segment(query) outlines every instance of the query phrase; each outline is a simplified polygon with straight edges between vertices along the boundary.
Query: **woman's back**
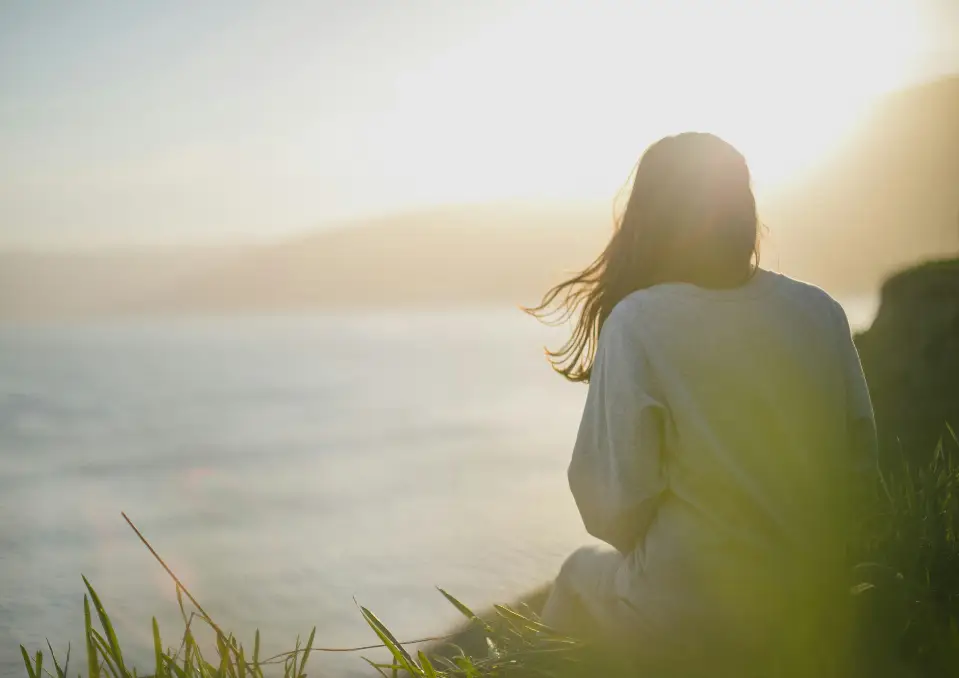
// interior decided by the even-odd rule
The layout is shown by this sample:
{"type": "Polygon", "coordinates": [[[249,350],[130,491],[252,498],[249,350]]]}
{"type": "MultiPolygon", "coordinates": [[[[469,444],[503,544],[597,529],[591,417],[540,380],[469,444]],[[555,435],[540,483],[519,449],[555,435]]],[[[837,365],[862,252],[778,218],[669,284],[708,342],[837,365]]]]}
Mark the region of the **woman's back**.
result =
{"type": "Polygon", "coordinates": [[[543,616],[562,628],[585,610],[608,634],[624,628],[647,649],[681,652],[672,641],[680,638],[701,646],[709,637],[732,649],[773,628],[776,617],[799,622],[820,591],[838,581],[857,474],[871,466],[876,442],[868,392],[843,309],[822,290],[758,268],[759,223],[745,159],[728,144],[710,135],[687,133],[657,141],[645,152],[636,169],[628,202],[606,249],[587,269],[550,290],[534,313],[544,317],[555,307],[560,320],[576,318],[570,341],[550,354],[556,369],[568,379],[590,385],[569,471],[570,486],[587,530],[616,550],[584,549],[567,559],[543,616]]]}
{"type": "Polygon", "coordinates": [[[662,460],[671,502],[683,503],[717,537],[760,550],[808,550],[810,539],[839,517],[828,513],[841,475],[855,463],[848,435],[851,418],[871,419],[869,398],[842,308],[822,290],[774,273],[760,271],[746,286],[729,290],[708,290],[685,284],[660,285],[631,295],[614,312],[636,344],[636,357],[642,356],[648,364],[647,387],[664,406],[662,460]]]}
{"type": "Polygon", "coordinates": [[[615,307],[601,334],[588,399],[569,471],[571,487],[589,532],[616,546],[625,556],[615,576],[615,594],[635,611],[647,636],[657,635],[655,629],[682,628],[714,636],[720,632],[741,634],[744,628],[759,629],[782,614],[790,590],[800,595],[822,583],[838,563],[847,516],[842,499],[860,461],[849,438],[856,419],[871,423],[870,402],[843,310],[823,290],[761,270],[746,286],[727,290],[708,290],[685,284],[660,285],[632,294],[615,307]]]}

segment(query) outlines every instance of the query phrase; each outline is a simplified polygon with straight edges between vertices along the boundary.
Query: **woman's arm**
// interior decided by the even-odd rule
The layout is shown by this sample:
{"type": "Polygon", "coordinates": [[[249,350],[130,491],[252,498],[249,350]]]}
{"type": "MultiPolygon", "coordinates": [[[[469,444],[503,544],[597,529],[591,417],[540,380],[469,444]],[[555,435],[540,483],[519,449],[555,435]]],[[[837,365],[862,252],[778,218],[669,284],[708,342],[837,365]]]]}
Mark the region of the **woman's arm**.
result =
{"type": "Polygon", "coordinates": [[[645,352],[636,334],[636,322],[627,309],[617,307],[603,325],[592,371],[588,394],[568,474],[571,489],[588,532],[624,553],[632,551],[645,535],[666,485],[661,459],[664,408],[655,396],[645,352]]]}
{"type": "Polygon", "coordinates": [[[848,456],[839,466],[846,471],[839,478],[843,488],[849,529],[854,531],[861,528],[878,473],[878,441],[873,408],[868,387],[845,311],[836,303],[839,318],[838,331],[840,357],[843,380],[846,429],[846,449],[848,456]]]}
{"type": "Polygon", "coordinates": [[[845,312],[837,303],[839,318],[840,359],[842,363],[849,451],[851,455],[851,464],[853,472],[861,476],[870,475],[877,470],[878,458],[878,447],[875,418],[869,391],[859,356],[845,312]]]}

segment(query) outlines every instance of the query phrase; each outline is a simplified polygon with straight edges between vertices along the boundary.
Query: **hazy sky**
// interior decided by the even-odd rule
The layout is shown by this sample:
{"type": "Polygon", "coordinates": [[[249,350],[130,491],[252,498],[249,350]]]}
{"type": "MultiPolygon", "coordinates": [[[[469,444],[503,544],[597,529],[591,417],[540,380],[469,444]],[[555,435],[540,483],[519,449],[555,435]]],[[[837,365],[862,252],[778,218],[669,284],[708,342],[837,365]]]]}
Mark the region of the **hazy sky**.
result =
{"type": "Polygon", "coordinates": [[[879,93],[918,78],[959,69],[959,0],[653,1],[409,0],[134,2],[0,0],[0,246],[205,241],[278,236],[335,219],[443,203],[513,198],[586,200],[610,197],[646,144],[663,133],[694,127],[721,132],[747,153],[761,187],[781,185],[827,151],[879,93]]]}

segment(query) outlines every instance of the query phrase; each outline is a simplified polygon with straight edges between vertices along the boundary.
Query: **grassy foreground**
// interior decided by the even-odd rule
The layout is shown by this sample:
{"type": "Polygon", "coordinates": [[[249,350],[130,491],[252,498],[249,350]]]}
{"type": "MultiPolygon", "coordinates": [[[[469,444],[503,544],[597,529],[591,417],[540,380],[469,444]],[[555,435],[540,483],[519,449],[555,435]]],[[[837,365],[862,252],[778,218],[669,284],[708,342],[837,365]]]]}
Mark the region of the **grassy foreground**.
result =
{"type": "MultiPolygon", "coordinates": [[[[69,647],[66,653],[55,654],[52,647],[32,652],[21,646],[27,676],[130,678],[138,675],[162,678],[261,678],[280,674],[286,678],[304,678],[313,652],[358,652],[387,648],[392,658],[385,663],[369,662],[371,675],[432,677],[540,676],[558,678],[622,674],[622,665],[583,643],[561,636],[542,624],[532,608],[522,604],[515,607],[498,606],[479,617],[447,592],[440,591],[466,618],[466,627],[452,637],[432,639],[427,651],[407,649],[424,640],[403,643],[366,608],[359,609],[379,643],[361,648],[326,648],[315,645],[315,628],[304,643],[297,638],[290,652],[271,657],[260,657],[259,631],[246,646],[219,626],[167,567],[176,590],[183,621],[176,644],[165,644],[155,617],[153,621],[154,659],[150,667],[127,666],[118,634],[93,587],[84,579],[87,590],[84,600],[85,645],[80,673],[76,671],[69,647]],[[198,634],[213,637],[209,644],[197,641],[198,634]],[[456,648],[458,641],[469,649],[456,648]]],[[[864,658],[855,676],[959,676],[959,462],[949,450],[956,437],[950,430],[950,447],[939,446],[930,465],[912,469],[904,458],[899,468],[884,470],[874,485],[868,516],[855,543],[850,545],[852,567],[848,595],[854,599],[864,658]]],[[[819,678],[824,674],[779,664],[775,667],[756,666],[751,675],[819,678]]],[[[668,672],[643,672],[650,675],[672,678],[668,672]]],[[[717,666],[711,676],[729,675],[717,666]]],[[[803,649],[815,655],[815,645],[803,649]]],[[[152,553],[150,544],[137,532],[152,553]]]]}
{"type": "MultiPolygon", "coordinates": [[[[542,624],[531,610],[518,611],[508,606],[494,606],[501,623],[494,625],[481,619],[462,603],[445,591],[439,592],[486,636],[486,656],[472,657],[449,643],[431,659],[420,649],[414,656],[404,645],[451,640],[442,636],[403,643],[367,608],[360,606],[360,612],[380,643],[357,648],[328,648],[315,646],[315,626],[304,644],[298,637],[292,651],[261,658],[259,630],[254,637],[252,651],[220,628],[179,581],[175,579],[177,597],[183,621],[182,635],[173,648],[164,644],[157,620],[153,617],[154,662],[150,669],[139,669],[126,665],[121,645],[111,619],[90,582],[83,577],[87,592],[84,598],[85,655],[83,669],[87,678],[137,678],[261,678],[281,675],[285,678],[305,678],[309,658],[313,652],[359,652],[386,648],[392,656],[386,664],[363,658],[375,672],[383,676],[403,675],[430,678],[445,676],[542,675],[577,674],[583,656],[578,651],[584,647],[577,641],[561,636],[542,624]],[[206,655],[197,636],[204,630],[214,637],[212,652],[206,655]]],[[[32,654],[20,646],[27,675],[31,678],[71,676],[71,649],[67,650],[62,663],[48,641],[48,656],[41,649],[32,654]]]]}

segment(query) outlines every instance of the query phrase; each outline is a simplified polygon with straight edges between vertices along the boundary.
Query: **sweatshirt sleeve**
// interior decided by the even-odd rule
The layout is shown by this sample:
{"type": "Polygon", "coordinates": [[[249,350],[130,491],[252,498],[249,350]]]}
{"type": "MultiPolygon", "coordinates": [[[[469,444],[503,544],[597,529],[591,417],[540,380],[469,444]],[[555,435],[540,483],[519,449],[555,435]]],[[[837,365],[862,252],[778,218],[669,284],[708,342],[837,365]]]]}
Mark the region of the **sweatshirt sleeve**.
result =
{"type": "Polygon", "coordinates": [[[587,531],[624,553],[631,552],[644,537],[666,486],[661,462],[664,408],[655,396],[647,357],[637,336],[634,319],[617,307],[603,325],[592,370],[587,398],[568,473],[570,487],[587,531]]]}
{"type": "Polygon", "coordinates": [[[876,469],[878,462],[878,447],[875,418],[869,390],[845,311],[837,304],[840,321],[839,328],[840,358],[842,363],[845,399],[847,430],[849,438],[848,445],[852,458],[852,470],[862,475],[867,475],[876,469]]]}

